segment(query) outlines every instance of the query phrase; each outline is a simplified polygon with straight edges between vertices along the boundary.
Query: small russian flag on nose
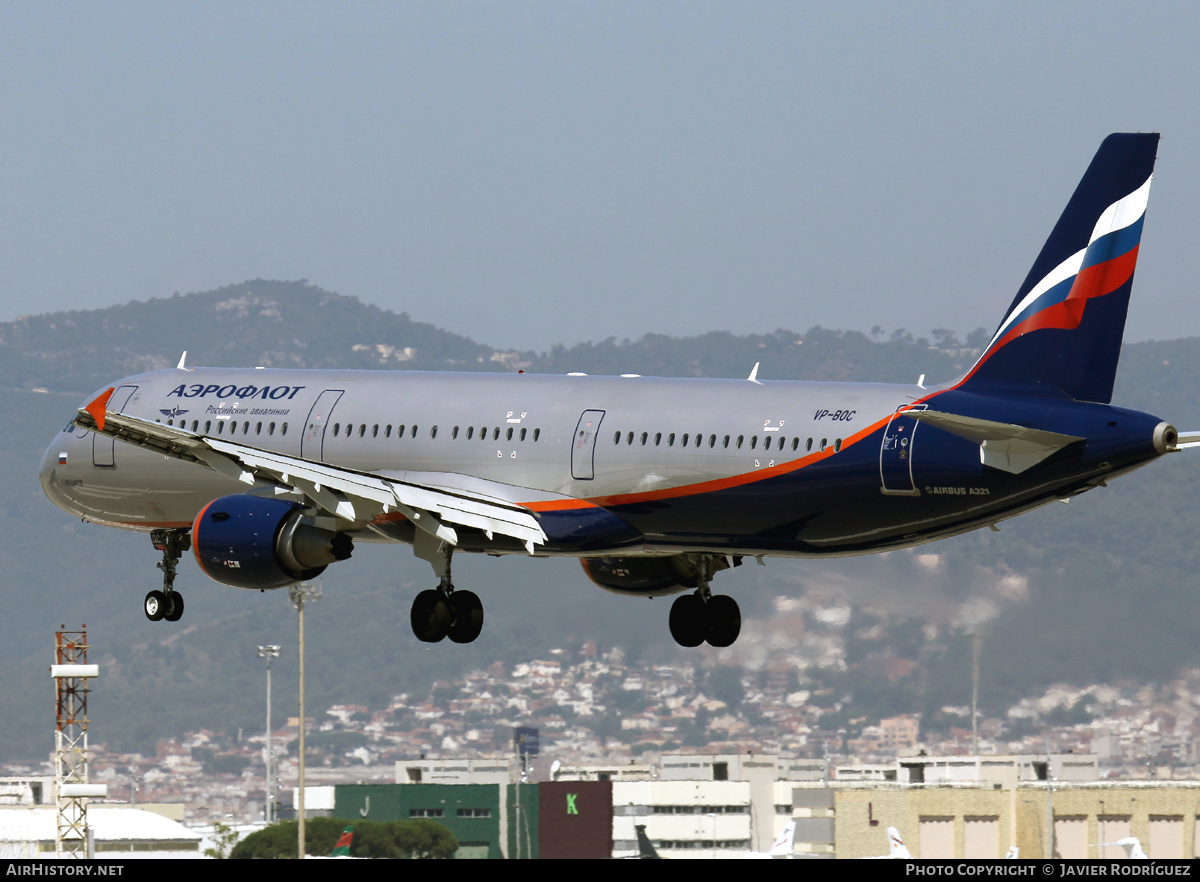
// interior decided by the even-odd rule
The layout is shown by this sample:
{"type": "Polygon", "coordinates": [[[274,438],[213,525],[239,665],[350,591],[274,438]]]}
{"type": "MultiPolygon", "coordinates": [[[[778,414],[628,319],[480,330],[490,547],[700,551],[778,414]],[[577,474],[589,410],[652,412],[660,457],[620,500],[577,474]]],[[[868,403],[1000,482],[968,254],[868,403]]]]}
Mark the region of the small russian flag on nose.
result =
{"type": "Polygon", "coordinates": [[[58,465],[67,465],[68,461],[68,455],[66,451],[58,453],[58,465]]]}

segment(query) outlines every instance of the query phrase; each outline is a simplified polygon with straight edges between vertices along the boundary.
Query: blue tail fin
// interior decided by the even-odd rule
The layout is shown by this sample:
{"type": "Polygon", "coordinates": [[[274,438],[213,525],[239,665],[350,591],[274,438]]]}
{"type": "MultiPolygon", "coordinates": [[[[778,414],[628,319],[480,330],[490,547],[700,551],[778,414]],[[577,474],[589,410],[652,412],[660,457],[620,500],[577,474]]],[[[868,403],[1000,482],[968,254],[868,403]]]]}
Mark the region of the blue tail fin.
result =
{"type": "Polygon", "coordinates": [[[960,388],[1003,387],[1015,391],[1067,396],[1073,399],[1107,403],[1111,398],[1158,141],[1159,134],[1113,134],[1104,140],[1004,318],[976,364],[958,384],[960,388]]]}

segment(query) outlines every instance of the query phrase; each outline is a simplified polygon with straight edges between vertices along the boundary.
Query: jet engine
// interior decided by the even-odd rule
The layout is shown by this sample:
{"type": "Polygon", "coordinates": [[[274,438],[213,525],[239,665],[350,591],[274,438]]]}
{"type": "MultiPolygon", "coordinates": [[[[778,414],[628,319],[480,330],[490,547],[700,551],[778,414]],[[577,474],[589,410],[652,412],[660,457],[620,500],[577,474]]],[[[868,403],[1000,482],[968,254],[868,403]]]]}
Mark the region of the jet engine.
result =
{"type": "MultiPolygon", "coordinates": [[[[670,595],[698,587],[699,582],[699,566],[701,558],[707,562],[709,574],[728,568],[729,564],[724,556],[716,555],[680,554],[670,556],[604,557],[580,558],[585,572],[594,583],[607,590],[617,594],[653,597],[670,595]]],[[[734,565],[741,562],[739,557],[734,565]]]]}
{"type": "Polygon", "coordinates": [[[332,562],[349,559],[353,546],[350,536],[313,525],[300,504],[293,501],[236,494],[215,499],[199,513],[192,527],[192,549],[201,570],[212,579],[233,587],[256,590],[283,587],[316,577],[332,562]]]}

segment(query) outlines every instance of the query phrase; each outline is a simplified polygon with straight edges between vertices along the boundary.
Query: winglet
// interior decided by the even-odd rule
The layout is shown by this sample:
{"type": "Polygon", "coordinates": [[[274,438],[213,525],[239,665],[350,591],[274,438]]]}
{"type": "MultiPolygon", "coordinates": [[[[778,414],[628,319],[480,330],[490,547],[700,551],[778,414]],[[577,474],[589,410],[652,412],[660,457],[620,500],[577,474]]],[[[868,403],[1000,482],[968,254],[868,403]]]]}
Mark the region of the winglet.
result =
{"type": "Polygon", "coordinates": [[[758,371],[760,366],[760,362],[756,362],[751,372],[747,379],[751,382],[762,385],[761,383],[757,378],[758,371]]]}
{"type": "Polygon", "coordinates": [[[103,393],[91,402],[85,406],[84,410],[90,414],[95,421],[96,425],[98,431],[103,432],[105,421],[107,404],[109,400],[114,392],[114,388],[109,388],[103,393]]]}
{"type": "Polygon", "coordinates": [[[179,361],[177,365],[177,370],[189,370],[186,366],[187,350],[184,350],[179,361]]]}

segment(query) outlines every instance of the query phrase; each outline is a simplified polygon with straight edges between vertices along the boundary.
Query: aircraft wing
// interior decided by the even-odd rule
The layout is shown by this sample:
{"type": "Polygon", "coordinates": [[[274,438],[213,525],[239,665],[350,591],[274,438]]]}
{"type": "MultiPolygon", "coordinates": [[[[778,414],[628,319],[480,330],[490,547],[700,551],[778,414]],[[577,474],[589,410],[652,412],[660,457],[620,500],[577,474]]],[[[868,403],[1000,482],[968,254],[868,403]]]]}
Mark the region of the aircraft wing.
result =
{"type": "Polygon", "coordinates": [[[928,409],[918,410],[903,410],[903,415],[934,426],[955,435],[979,444],[981,463],[1014,474],[1026,471],[1066,446],[1085,439],[1079,437],[928,409]]]}
{"type": "Polygon", "coordinates": [[[416,527],[454,546],[459,541],[454,526],[477,528],[490,535],[495,533],[519,539],[532,555],[534,546],[548,541],[534,514],[523,506],[473,488],[429,485],[310,461],[232,441],[228,441],[106,410],[109,391],[77,412],[73,424],[176,459],[200,464],[247,485],[272,485],[286,492],[295,492],[328,514],[361,528],[378,516],[395,511],[407,517],[416,527]]]}

